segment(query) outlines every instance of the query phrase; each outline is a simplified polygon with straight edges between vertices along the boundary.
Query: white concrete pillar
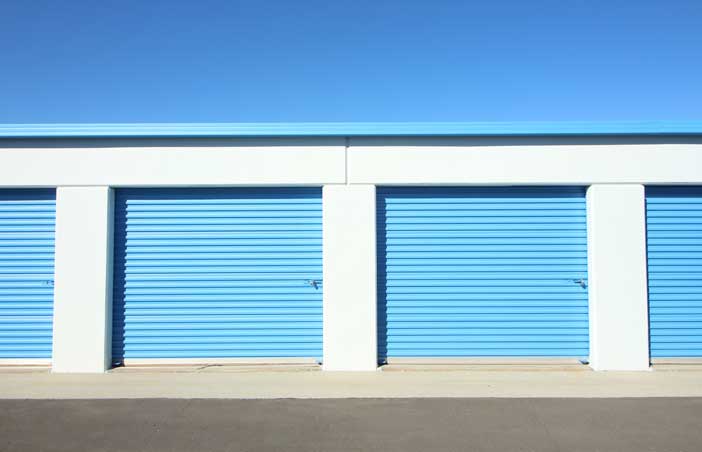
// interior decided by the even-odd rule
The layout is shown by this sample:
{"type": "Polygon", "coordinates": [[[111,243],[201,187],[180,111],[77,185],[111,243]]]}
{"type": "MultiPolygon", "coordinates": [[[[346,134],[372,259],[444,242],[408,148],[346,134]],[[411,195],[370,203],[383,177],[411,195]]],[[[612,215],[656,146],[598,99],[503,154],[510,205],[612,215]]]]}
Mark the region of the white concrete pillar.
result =
{"type": "Polygon", "coordinates": [[[644,185],[592,185],[587,192],[589,300],[590,328],[590,366],[596,370],[647,370],[649,366],[646,236],[645,197],[644,185]]]}
{"type": "Polygon", "coordinates": [[[324,322],[323,369],[339,371],[368,371],[377,369],[376,232],[375,185],[329,185],[323,187],[323,298],[324,322]]]}
{"type": "Polygon", "coordinates": [[[54,321],[52,372],[103,372],[110,367],[111,355],[112,232],[113,228],[113,195],[110,187],[59,187],[57,191],[56,218],[54,321]]]}

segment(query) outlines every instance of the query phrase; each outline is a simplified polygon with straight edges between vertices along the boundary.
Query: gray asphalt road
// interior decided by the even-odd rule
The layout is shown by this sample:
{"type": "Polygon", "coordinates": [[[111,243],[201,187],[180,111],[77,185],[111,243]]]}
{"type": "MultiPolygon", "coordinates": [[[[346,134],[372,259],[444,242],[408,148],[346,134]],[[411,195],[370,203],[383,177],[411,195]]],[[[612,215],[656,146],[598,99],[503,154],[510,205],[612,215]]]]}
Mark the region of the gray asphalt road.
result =
{"type": "Polygon", "coordinates": [[[654,398],[650,399],[337,399],[315,400],[168,400],[164,399],[130,400],[0,400],[0,450],[5,451],[326,451],[540,451],[691,451],[702,451],[702,398],[681,399],[654,398]]]}

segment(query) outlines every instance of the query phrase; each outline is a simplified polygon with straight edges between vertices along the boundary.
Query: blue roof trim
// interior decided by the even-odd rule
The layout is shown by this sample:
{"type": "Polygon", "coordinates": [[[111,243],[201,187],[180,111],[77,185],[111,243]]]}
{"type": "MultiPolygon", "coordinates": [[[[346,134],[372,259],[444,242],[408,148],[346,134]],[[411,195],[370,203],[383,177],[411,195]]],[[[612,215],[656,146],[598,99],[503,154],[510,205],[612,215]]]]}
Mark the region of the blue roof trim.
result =
{"type": "Polygon", "coordinates": [[[0,138],[28,138],[129,137],[290,137],[411,136],[532,136],[555,135],[702,135],[702,121],[671,122],[667,121],[617,122],[572,122],[454,122],[432,123],[419,122],[395,123],[252,123],[172,123],[130,124],[10,124],[0,125],[0,138]]]}

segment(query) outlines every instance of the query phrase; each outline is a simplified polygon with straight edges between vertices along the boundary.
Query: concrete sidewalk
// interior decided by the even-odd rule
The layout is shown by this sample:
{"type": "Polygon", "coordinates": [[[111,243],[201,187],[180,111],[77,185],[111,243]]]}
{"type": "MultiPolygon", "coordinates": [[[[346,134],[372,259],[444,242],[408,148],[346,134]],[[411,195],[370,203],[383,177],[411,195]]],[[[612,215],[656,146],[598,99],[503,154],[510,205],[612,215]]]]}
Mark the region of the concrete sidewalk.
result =
{"type": "Polygon", "coordinates": [[[698,366],[680,366],[646,372],[593,372],[584,367],[556,367],[550,368],[517,366],[501,369],[496,366],[478,366],[451,368],[422,367],[390,368],[376,372],[320,372],[311,367],[248,368],[224,367],[190,368],[120,369],[104,374],[52,374],[45,370],[0,370],[0,399],[102,399],[125,398],[217,398],[256,399],[297,398],[461,398],[474,397],[523,398],[662,397],[702,397],[702,369],[698,366]]]}

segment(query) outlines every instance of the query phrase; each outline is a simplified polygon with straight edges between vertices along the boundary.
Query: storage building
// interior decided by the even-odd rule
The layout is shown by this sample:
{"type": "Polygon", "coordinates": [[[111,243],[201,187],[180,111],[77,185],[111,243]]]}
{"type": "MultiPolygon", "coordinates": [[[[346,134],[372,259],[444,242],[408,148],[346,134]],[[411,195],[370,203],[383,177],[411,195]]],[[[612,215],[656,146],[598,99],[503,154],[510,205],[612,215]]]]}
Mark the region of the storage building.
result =
{"type": "Polygon", "coordinates": [[[65,125],[0,125],[0,365],[46,364],[56,372],[102,372],[114,366],[162,363],[320,363],[325,370],[372,370],[388,362],[580,362],[598,370],[644,370],[660,362],[693,362],[702,357],[702,123],[368,123],[65,125]]]}

